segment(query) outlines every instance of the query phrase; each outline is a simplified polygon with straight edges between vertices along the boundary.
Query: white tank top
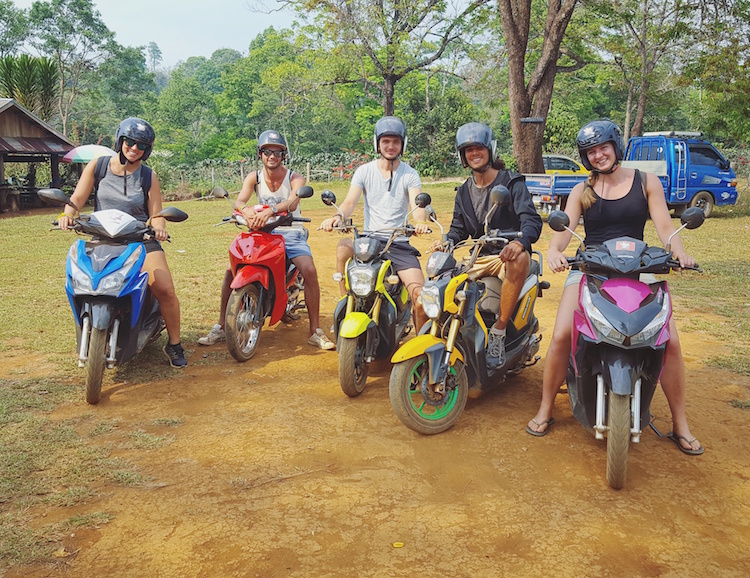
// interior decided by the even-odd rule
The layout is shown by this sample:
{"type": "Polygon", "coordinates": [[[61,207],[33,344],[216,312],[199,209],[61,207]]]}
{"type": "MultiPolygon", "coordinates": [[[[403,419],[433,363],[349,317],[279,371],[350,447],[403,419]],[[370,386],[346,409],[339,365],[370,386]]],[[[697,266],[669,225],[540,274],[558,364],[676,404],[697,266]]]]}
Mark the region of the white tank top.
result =
{"type": "MultiPolygon", "coordinates": [[[[256,192],[257,197],[260,204],[265,204],[270,207],[274,207],[278,204],[289,199],[292,195],[291,182],[292,171],[288,169],[280,187],[275,191],[271,191],[265,178],[265,167],[257,174],[258,182],[256,192]]],[[[299,204],[293,212],[294,217],[301,218],[301,212],[299,204]]],[[[302,227],[302,223],[294,223],[292,227],[302,227]]],[[[278,227],[277,230],[283,230],[289,227],[278,227]]]]}

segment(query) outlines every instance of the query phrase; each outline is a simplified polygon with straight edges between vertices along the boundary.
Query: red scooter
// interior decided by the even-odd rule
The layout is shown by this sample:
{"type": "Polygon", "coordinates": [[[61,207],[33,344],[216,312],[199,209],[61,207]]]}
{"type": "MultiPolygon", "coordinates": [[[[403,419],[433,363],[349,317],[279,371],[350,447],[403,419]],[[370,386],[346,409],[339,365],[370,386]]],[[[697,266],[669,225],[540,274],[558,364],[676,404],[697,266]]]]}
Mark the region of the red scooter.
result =
{"type": "MultiPolygon", "coordinates": [[[[310,222],[309,218],[298,218],[285,211],[270,219],[262,229],[241,232],[231,244],[229,250],[230,264],[233,275],[232,290],[227,306],[225,321],[226,342],[230,353],[237,361],[244,362],[252,358],[257,349],[261,331],[266,318],[270,318],[269,324],[273,325],[280,321],[290,322],[299,318],[298,310],[305,307],[302,295],[304,288],[302,275],[297,268],[286,256],[284,236],[272,232],[276,227],[289,225],[293,222],[310,222]]],[[[225,218],[224,223],[234,223],[239,227],[247,227],[247,223],[240,213],[236,211],[229,217],[225,218]]],[[[314,193],[312,187],[302,186],[295,194],[300,198],[310,198],[314,193]]],[[[213,196],[226,197],[226,191],[213,190],[213,196]]],[[[266,209],[268,205],[255,205],[258,212],[266,209]]]]}

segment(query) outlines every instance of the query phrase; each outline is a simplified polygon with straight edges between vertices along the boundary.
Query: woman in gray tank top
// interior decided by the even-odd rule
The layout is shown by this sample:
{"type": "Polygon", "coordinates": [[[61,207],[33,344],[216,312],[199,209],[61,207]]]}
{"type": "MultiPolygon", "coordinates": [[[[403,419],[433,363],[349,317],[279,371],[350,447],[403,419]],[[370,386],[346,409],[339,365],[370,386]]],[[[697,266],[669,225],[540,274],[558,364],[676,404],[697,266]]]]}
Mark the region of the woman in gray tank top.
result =
{"type": "MultiPolygon", "coordinates": [[[[106,173],[99,183],[97,194],[97,209],[119,209],[145,222],[149,215],[157,214],[162,208],[162,200],[159,182],[156,174],[141,163],[150,155],[155,137],[154,130],[148,122],[137,118],[128,118],[121,122],[115,134],[115,151],[120,154],[112,157],[107,164],[106,173]],[[142,186],[142,171],[150,171],[152,181],[146,193],[142,186]]],[[[188,365],[180,340],[180,304],[175,292],[173,280],[163,251],[159,242],[168,239],[165,219],[156,216],[151,222],[157,240],[145,242],[147,252],[143,268],[149,275],[149,287],[158,301],[168,334],[168,343],[163,349],[172,367],[182,368],[188,365]]],[[[95,186],[97,159],[86,165],[70,201],[78,207],[84,206],[95,186]]],[[[72,224],[73,208],[66,205],[63,216],[58,219],[61,229],[68,229],[72,224]]]]}

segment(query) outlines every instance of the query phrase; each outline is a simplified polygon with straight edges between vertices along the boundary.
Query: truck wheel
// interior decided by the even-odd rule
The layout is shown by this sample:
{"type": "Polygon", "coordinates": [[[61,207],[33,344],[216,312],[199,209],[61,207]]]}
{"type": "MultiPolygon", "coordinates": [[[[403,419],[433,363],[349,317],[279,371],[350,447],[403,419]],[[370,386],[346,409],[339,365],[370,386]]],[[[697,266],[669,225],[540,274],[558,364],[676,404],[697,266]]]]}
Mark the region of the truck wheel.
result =
{"type": "Polygon", "coordinates": [[[714,204],[714,199],[710,192],[704,191],[700,191],[692,198],[689,204],[690,207],[700,207],[703,211],[706,218],[710,217],[713,210],[714,204]]]}

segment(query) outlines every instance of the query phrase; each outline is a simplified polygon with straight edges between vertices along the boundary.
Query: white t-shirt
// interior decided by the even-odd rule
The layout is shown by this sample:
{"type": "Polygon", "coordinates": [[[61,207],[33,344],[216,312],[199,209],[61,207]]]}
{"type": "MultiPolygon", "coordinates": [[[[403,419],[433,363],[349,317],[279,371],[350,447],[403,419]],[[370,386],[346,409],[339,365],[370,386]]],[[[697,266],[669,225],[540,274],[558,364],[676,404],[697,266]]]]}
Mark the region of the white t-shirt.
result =
{"type": "Polygon", "coordinates": [[[369,231],[403,226],[405,217],[410,209],[409,190],[415,188],[421,188],[421,182],[417,171],[402,161],[393,175],[391,179],[383,178],[377,164],[377,159],[358,167],[352,178],[352,185],[359,187],[363,190],[365,207],[364,214],[364,230],[369,231]]]}

